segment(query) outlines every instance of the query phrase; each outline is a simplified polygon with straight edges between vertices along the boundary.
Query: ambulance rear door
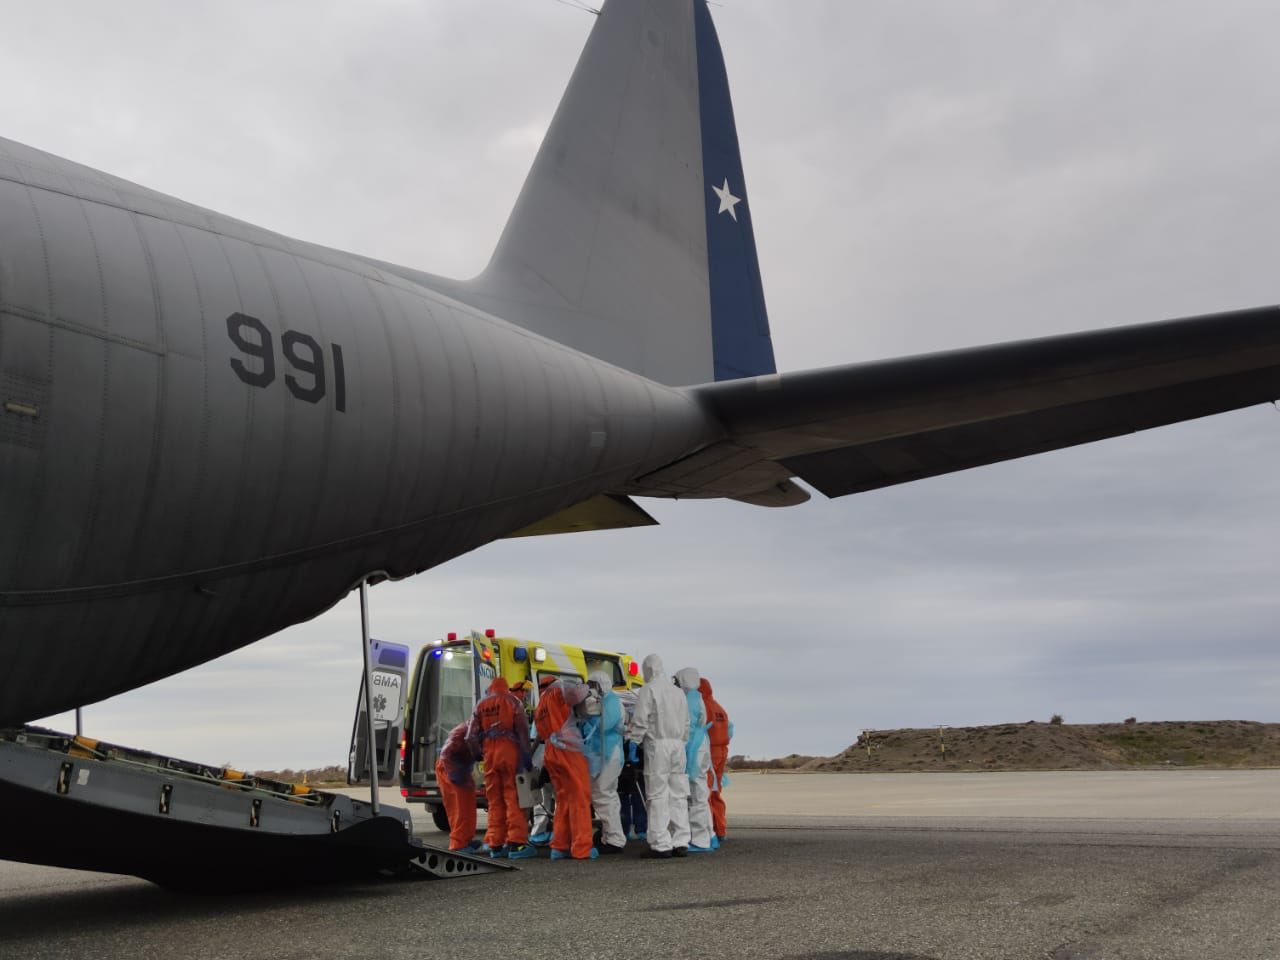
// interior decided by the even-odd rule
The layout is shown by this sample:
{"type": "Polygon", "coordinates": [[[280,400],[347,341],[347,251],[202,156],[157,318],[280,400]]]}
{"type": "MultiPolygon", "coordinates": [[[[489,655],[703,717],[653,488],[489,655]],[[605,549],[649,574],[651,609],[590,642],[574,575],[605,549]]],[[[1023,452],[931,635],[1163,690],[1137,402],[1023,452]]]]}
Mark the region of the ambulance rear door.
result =
{"type": "MultiPolygon", "coordinates": [[[[370,661],[373,687],[374,757],[381,785],[391,785],[398,780],[399,745],[401,741],[408,676],[409,647],[370,639],[370,661]]],[[[358,689],[357,705],[350,746],[347,781],[351,785],[369,782],[368,702],[363,674],[358,689]]]]}
{"type": "Polygon", "coordinates": [[[461,642],[451,633],[449,641],[436,643],[424,649],[419,657],[411,716],[412,726],[407,739],[408,793],[410,800],[423,795],[434,798],[435,772],[435,761],[449,734],[457,725],[470,720],[479,696],[486,690],[494,675],[492,649],[474,634],[461,642]],[[483,656],[487,648],[490,656],[483,656]]]}

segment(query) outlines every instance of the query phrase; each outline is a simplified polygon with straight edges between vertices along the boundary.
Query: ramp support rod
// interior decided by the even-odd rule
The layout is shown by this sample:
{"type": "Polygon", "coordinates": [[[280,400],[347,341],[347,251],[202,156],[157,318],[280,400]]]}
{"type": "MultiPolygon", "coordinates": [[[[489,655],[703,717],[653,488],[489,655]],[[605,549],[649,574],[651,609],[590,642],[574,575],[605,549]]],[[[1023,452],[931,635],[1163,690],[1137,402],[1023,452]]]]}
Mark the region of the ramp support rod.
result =
{"type": "Polygon", "coordinates": [[[380,815],[379,797],[378,793],[379,783],[378,766],[376,758],[375,722],[373,712],[372,677],[368,607],[368,580],[364,577],[360,583],[360,597],[362,632],[362,645],[364,672],[364,700],[366,713],[368,770],[370,778],[370,797],[372,812],[375,817],[380,815]]]}

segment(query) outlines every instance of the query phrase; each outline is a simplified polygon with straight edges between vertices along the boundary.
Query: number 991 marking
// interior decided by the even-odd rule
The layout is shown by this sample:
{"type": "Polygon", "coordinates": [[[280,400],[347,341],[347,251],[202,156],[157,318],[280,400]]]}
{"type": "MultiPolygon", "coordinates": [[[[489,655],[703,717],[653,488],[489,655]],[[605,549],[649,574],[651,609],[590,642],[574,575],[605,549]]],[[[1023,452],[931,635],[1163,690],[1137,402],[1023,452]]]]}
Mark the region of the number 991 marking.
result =
{"type": "MultiPolygon", "coordinates": [[[[232,343],[244,356],[230,358],[230,367],[246,385],[263,388],[270,386],[276,380],[276,360],[272,334],[260,319],[237,312],[229,316],[226,321],[228,335],[232,343]],[[256,361],[254,370],[245,358],[256,361]]],[[[304,333],[290,330],[283,333],[281,343],[284,359],[292,370],[284,375],[285,384],[290,393],[299,400],[315,404],[325,398],[327,381],[324,350],[314,338],[304,333]]],[[[331,346],[333,373],[334,406],[339,413],[346,410],[345,372],[342,347],[334,342],[331,346]]]]}

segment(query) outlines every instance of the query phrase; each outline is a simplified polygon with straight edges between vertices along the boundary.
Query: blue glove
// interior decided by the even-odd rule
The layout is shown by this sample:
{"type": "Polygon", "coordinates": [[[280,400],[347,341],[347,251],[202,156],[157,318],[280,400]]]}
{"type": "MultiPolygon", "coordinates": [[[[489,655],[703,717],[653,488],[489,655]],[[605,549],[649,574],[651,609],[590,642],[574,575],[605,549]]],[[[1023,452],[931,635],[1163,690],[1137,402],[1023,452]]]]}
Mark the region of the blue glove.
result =
{"type": "Polygon", "coordinates": [[[628,742],[628,760],[633,764],[637,764],[640,762],[638,754],[637,745],[635,742],[628,742]]]}
{"type": "Polygon", "coordinates": [[[720,782],[721,790],[729,785],[729,776],[727,773],[721,777],[720,782]]]}
{"type": "Polygon", "coordinates": [[[729,721],[728,726],[728,734],[730,739],[732,740],[734,733],[734,725],[732,721],[729,721]]]}

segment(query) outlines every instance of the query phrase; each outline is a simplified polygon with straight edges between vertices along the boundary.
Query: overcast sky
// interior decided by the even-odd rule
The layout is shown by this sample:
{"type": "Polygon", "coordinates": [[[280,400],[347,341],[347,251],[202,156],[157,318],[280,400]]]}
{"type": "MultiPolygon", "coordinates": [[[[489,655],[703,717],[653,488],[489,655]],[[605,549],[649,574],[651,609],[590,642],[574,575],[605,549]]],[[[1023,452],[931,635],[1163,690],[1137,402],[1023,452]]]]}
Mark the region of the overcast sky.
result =
{"type": "MultiPolygon", "coordinates": [[[[1013,721],[1226,718],[1279,720],[1280,413],[1269,406],[862,495],[775,512],[736,504],[645,502],[660,528],[493,544],[419,577],[372,591],[374,634],[409,645],[470,628],[663,655],[669,667],[701,667],[737,724],[736,753],[838,752],[864,728],[1013,721]]],[[[729,67],[779,369],[788,370],[1280,302],[1280,9],[1272,2],[866,2],[850,0],[728,0],[714,9],[729,67]]],[[[65,1],[6,10],[0,134],[286,234],[453,276],[471,276],[485,264],[593,19],[557,0],[386,0],[237,3],[65,1]]],[[[344,762],[360,659],[358,603],[352,597],[324,616],[189,673],[88,709],[87,732],[105,739],[251,768],[344,762]]]]}

